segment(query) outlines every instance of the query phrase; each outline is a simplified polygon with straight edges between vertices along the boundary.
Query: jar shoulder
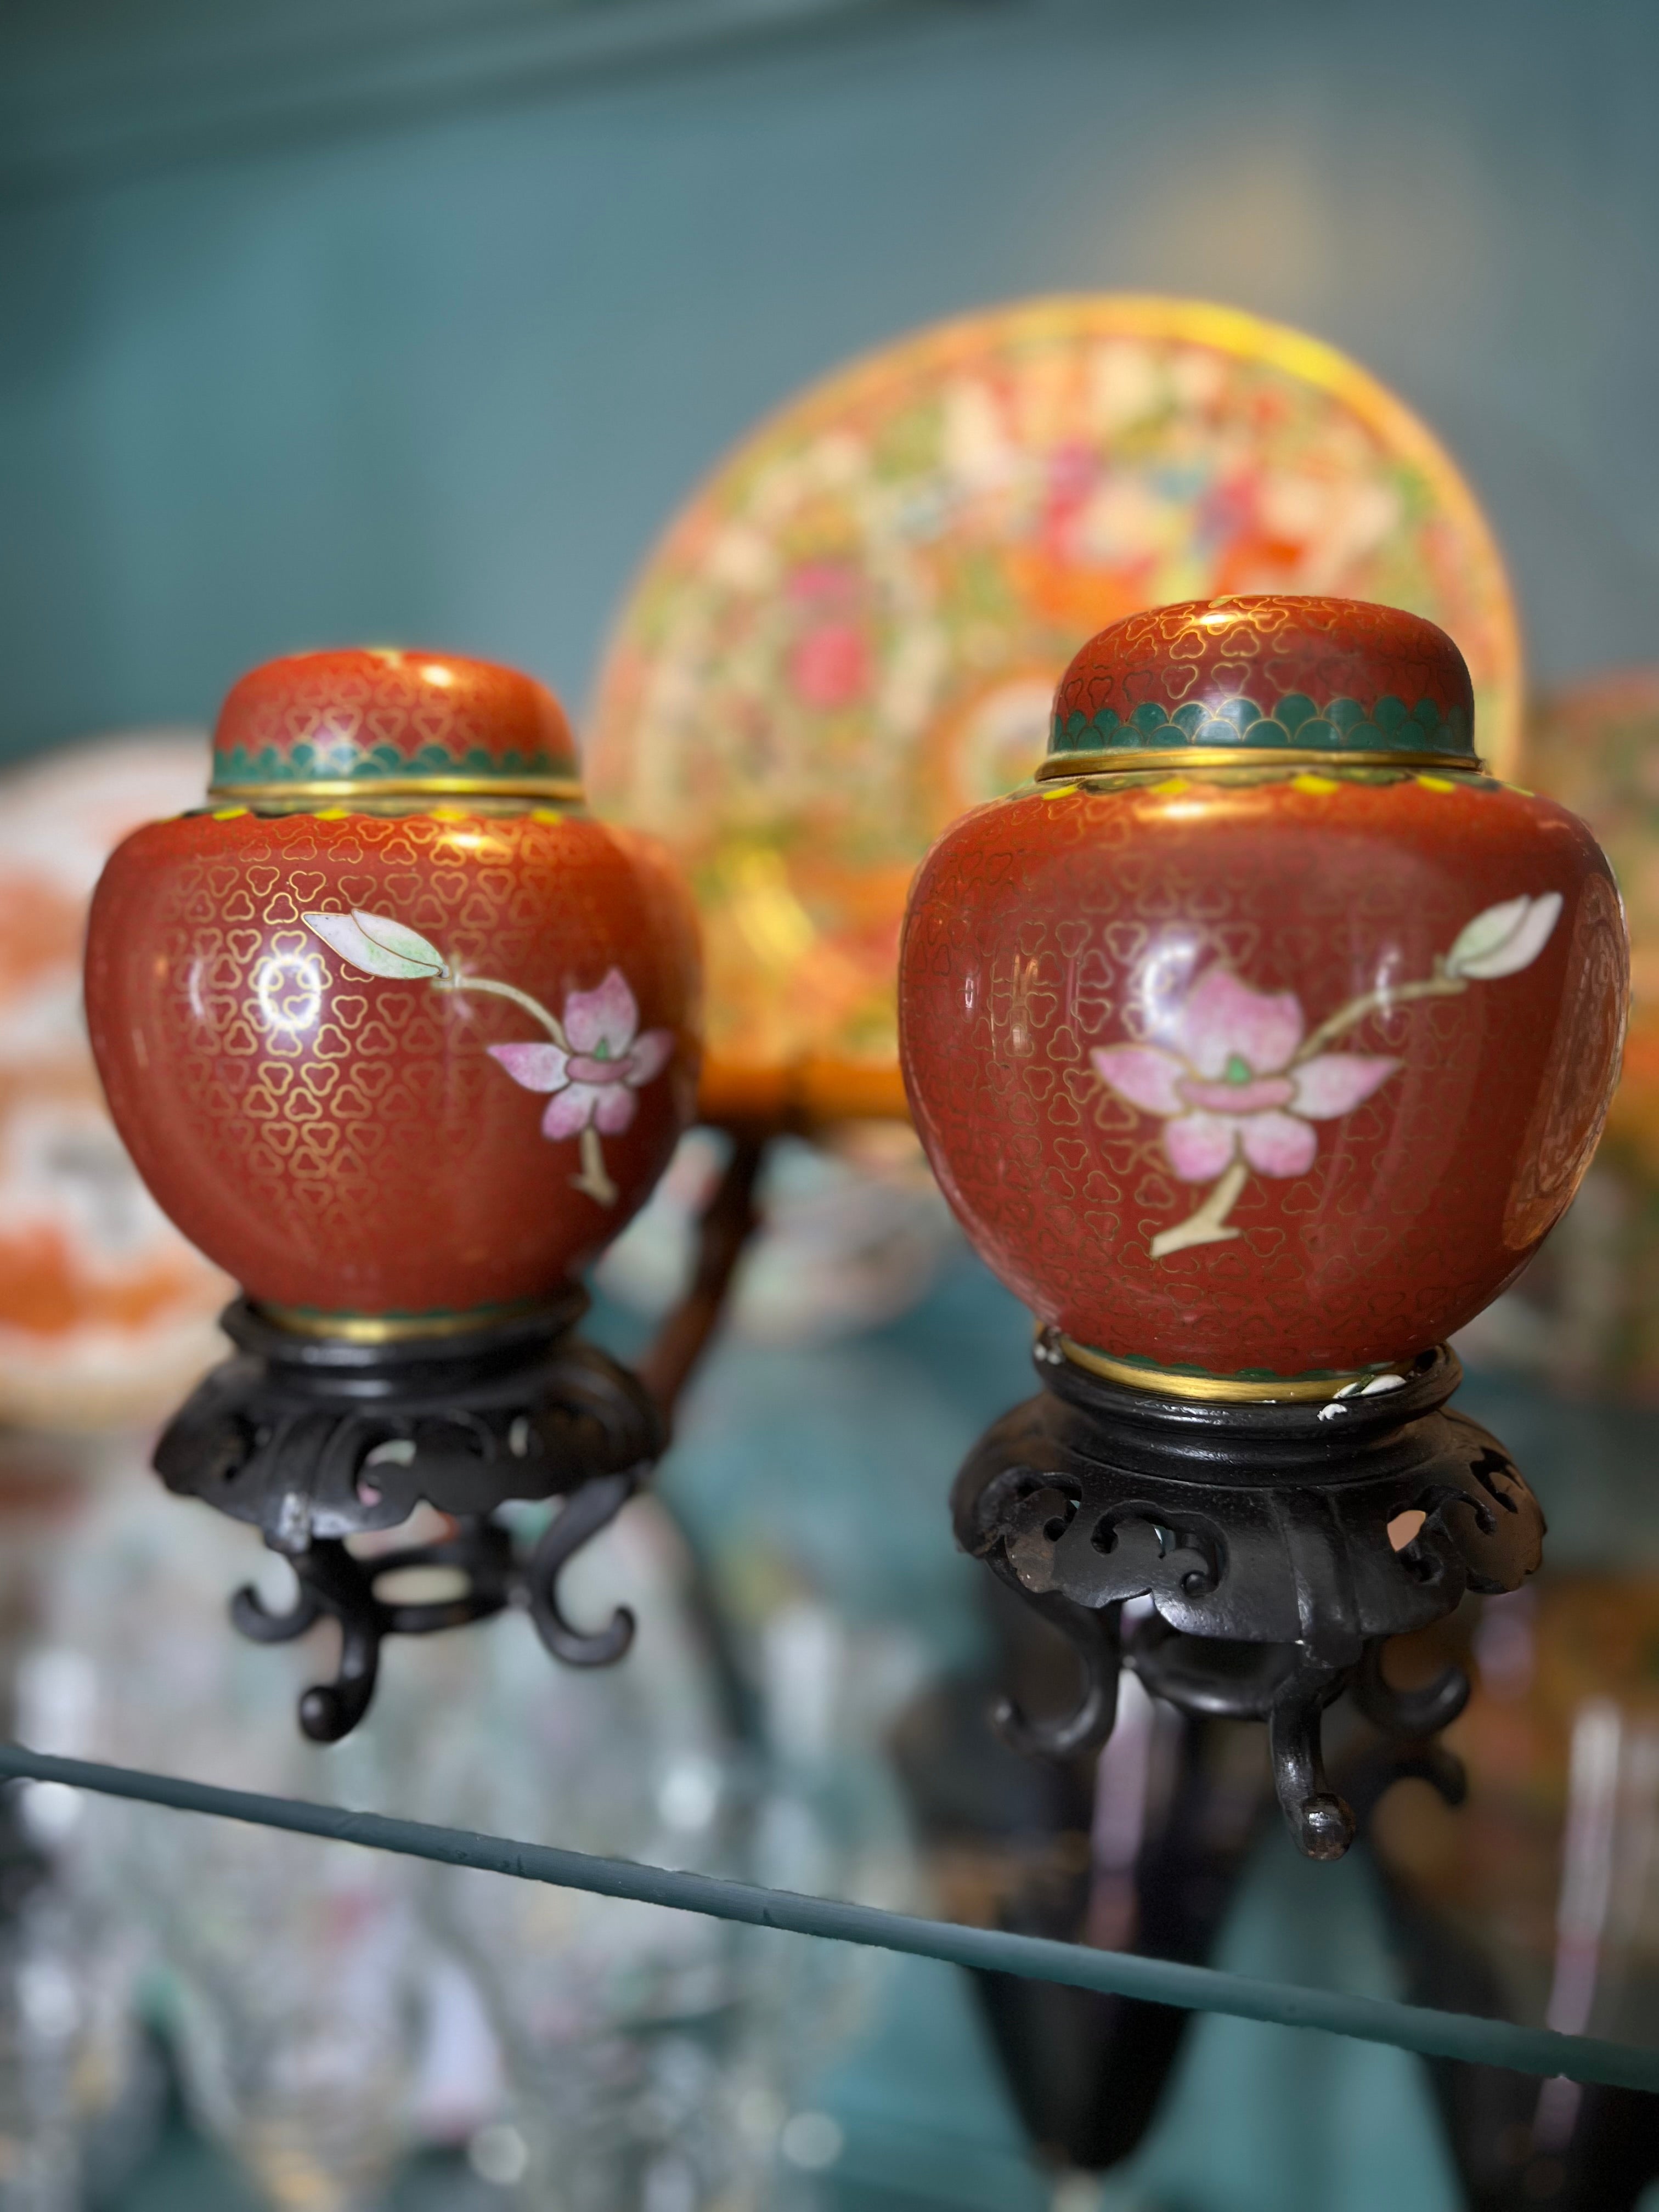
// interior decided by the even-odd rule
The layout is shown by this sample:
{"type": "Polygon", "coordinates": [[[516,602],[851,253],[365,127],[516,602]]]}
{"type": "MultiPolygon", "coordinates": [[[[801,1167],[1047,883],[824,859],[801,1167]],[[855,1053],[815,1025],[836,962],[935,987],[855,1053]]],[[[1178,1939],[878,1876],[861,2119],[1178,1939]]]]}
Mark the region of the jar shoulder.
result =
{"type": "Polygon", "coordinates": [[[1558,889],[1593,874],[1612,879],[1612,868],[1587,824],[1555,801],[1483,778],[1420,775],[1346,781],[1332,775],[1304,773],[1212,781],[1178,776],[1116,787],[1103,781],[1029,787],[962,817],[938,840],[918,873],[912,911],[942,899],[962,898],[976,906],[1028,906],[1050,884],[1063,890],[1167,866],[1186,887],[1227,875],[1285,872],[1287,893],[1320,878],[1346,879],[1374,901],[1389,887],[1517,871],[1558,889]]]}

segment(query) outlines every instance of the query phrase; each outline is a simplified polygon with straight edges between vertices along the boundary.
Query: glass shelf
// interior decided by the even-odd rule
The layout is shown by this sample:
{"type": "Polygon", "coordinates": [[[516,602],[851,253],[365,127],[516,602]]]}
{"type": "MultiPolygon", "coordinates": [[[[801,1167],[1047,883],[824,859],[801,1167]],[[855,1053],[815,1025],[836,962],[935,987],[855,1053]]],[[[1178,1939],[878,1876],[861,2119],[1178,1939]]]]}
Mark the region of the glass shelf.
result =
{"type": "MultiPolygon", "coordinates": [[[[809,1766],[816,1728],[854,1747],[815,1798],[813,1819],[890,1834],[890,1857],[865,1854],[852,1897],[908,1907],[921,1950],[975,1967],[890,1959],[850,2045],[825,2057],[817,2095],[874,2190],[885,2157],[945,2171],[948,2138],[977,2145],[951,2202],[1013,2212],[1046,2202],[1054,2167],[1114,2171],[1101,2206],[1212,2202],[1194,2160],[1252,2162],[1293,2205],[1303,2166],[1386,2170],[1397,2202],[1451,2209],[1480,2170],[1547,2202],[1594,2158],[1659,2155],[1658,2098],[1497,2069],[1543,2062],[1512,2041],[1516,2030],[1568,2029],[1616,2047],[1600,2071],[1659,2086],[1659,1513],[1644,1490],[1659,1415],[1565,1402],[1525,1383],[1473,1377],[1460,1401],[1513,1449],[1553,1521],[1546,1571],[1527,1591],[1480,1607],[1389,1657],[1401,1682],[1457,1655],[1474,1660],[1477,1693],[1448,1740],[1470,1769],[1468,1802],[1452,1811],[1419,1779],[1382,1794],[1365,1842],[1334,1867],[1299,1860],[1271,1806],[1261,1731],[1248,1723],[1187,1724],[1131,1686],[1102,1769],[1032,1765],[1000,1747],[985,1718],[997,1689],[1062,1702],[1070,1659],[951,1543],[944,1500],[957,1465],[984,1425],[1032,1389],[1027,1316],[965,1261],[910,1313],[884,1328],[824,1343],[723,1343],[694,1391],[659,1489],[690,1538],[735,1676],[766,1646],[782,1669],[750,1685],[769,1759],[809,1766]],[[1015,1978],[1006,1932],[1057,1945],[1093,1990],[1015,1978]],[[1281,2023],[1318,2017],[1385,2039],[1367,2045],[1281,2023]],[[1252,1986],[1186,1981],[1206,1964],[1252,1986]],[[1410,2056],[1451,2041],[1467,2063],[1410,2056]],[[1183,1998],[1198,2014],[1148,2005],[1155,1996],[1183,1998]],[[1259,2017],[1201,2013],[1218,2002],[1259,2017]]],[[[1334,1768],[1357,1801],[1368,1795],[1365,1730],[1335,1710],[1328,1733],[1334,1768]]],[[[635,1847],[556,1812],[539,1839],[625,1852],[635,1847]]],[[[599,1323],[624,1355],[634,1324],[613,1310],[599,1323]]],[[[251,1682],[275,1655],[241,1650],[236,1679],[251,1682]]],[[[259,1724],[292,1726],[277,1690],[259,1724]]],[[[506,1620],[468,1636],[514,1638],[525,1624],[506,1620]]],[[[157,1523],[192,1512],[156,1492],[157,1523]]],[[[387,1652],[388,1680],[413,1659],[408,1646],[387,1652]]],[[[396,1790],[356,1802],[413,1810],[396,1790]]],[[[178,1769],[205,1773],[181,1741],[178,1769]]]]}

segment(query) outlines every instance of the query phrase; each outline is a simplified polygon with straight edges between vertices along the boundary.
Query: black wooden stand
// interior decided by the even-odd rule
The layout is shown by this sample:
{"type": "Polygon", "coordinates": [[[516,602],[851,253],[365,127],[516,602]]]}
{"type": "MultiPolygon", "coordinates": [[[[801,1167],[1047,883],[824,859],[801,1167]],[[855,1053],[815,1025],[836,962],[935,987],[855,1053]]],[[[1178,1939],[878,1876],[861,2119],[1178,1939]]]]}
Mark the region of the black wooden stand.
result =
{"type": "Polygon", "coordinates": [[[1119,1668],[1131,1666],[1150,1691],[1189,1712],[1265,1720],[1279,1801],[1301,1850],[1316,1859],[1340,1856],[1354,1837],[1353,1813],[1328,1786],[1320,1745],[1323,1711],[1346,1690],[1391,1742],[1404,1771],[1430,1771],[1446,1790],[1460,1786],[1454,1761],[1431,1741],[1462,1710],[1470,1686],[1456,1668],[1421,1690],[1396,1692],[1383,1679],[1382,1644],[1449,1613],[1466,1593],[1511,1590],[1540,1563],[1544,1521],[1535,1499],[1500,1445],[1474,1421],[1444,1408],[1462,1375],[1447,1346],[1423,1354],[1398,1389],[1322,1402],[1201,1402],[1114,1384],[1077,1365],[1045,1330],[1034,1353],[1044,1389],[993,1426],[964,1464],[952,1492],[957,1537],[1069,1639],[1085,1667],[1085,1690],[1074,1712],[1037,1723],[1005,1708],[1000,1722],[1013,1740],[1033,1750],[1063,1755],[1104,1741],[1114,1724],[1119,1668]],[[1124,1605],[1138,1598],[1152,1604],[1126,1627],[1124,1605]]]}

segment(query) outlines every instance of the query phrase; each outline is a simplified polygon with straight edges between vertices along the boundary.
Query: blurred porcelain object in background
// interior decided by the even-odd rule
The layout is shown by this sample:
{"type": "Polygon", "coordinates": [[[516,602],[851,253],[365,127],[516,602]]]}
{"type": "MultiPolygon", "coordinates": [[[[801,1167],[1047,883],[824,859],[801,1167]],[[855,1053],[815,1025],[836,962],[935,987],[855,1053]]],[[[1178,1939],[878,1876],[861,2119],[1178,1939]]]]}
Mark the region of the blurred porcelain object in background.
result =
{"type": "MultiPolygon", "coordinates": [[[[672,518],[621,608],[599,676],[584,771],[601,812],[661,836],[692,881],[705,933],[708,982],[703,1118],[726,1127],[780,1126],[815,1134],[859,1116],[903,1117],[894,994],[905,892],[929,845],[961,811],[1011,790],[1041,759],[1053,687],[1081,636],[1136,607],[1204,593],[1281,590],[1403,599],[1456,635],[1472,667],[1489,756],[1508,761],[1518,726],[1522,667],[1512,598],[1487,522],[1450,459],[1407,409],[1356,363],[1300,332],[1193,299],[1088,293],[1012,302],[907,334],[816,381],[750,433],[672,518]]],[[[830,1165],[798,1154],[777,1164],[737,1292],[737,1328],[761,1342],[811,1341],[893,1316],[925,1290],[949,1246],[908,1148],[877,1160],[860,1139],[830,1165]]],[[[708,1178],[708,1139],[699,1137],[600,1279],[619,1298],[651,1312],[666,1304],[690,1240],[685,1216],[708,1178]]]]}
{"type": "Polygon", "coordinates": [[[168,729],[106,738],[64,748],[0,776],[0,1420],[72,1430],[154,1419],[224,1349],[213,1322],[234,1286],[171,1227],[145,1190],[111,1123],[87,1044],[79,975],[88,904],[107,854],[140,822],[193,805],[200,797],[202,734],[168,729]]]}
{"type": "Polygon", "coordinates": [[[1618,878],[1631,935],[1631,1011],[1621,1074],[1601,1148],[1575,1202],[1518,1285],[1459,1335],[1456,1347],[1473,1365],[1531,1370],[1567,1389],[1611,1390],[1649,1400],[1659,1395],[1659,668],[1638,668],[1581,678],[1542,696],[1528,723],[1525,780],[1583,818],[1607,854],[1618,878]]]}
{"type": "MultiPolygon", "coordinates": [[[[880,1325],[902,1313],[924,1295],[962,1241],[914,1134],[901,1124],[852,1121],[826,1132],[817,1144],[785,1137],[769,1146],[757,1195],[762,1224],[744,1252],[723,1324],[745,1340],[775,1345],[819,1343],[880,1325]]],[[[699,1127],[688,1133],[648,1204],[595,1270],[599,1288],[643,1316],[662,1315],[684,1290],[691,1267],[698,1216],[716,1188],[729,1143],[715,1131],[699,1127]]]]}

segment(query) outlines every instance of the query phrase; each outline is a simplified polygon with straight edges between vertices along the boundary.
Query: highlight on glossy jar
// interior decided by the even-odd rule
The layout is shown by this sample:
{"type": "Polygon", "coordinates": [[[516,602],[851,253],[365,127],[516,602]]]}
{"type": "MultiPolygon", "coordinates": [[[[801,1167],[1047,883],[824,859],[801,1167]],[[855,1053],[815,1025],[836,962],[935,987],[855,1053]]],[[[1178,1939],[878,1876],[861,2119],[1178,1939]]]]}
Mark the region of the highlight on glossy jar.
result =
{"type": "Polygon", "coordinates": [[[1585,826],[1564,808],[1487,777],[1475,753],[1469,676],[1452,640],[1420,617],[1361,602],[1288,595],[1224,599],[1153,609],[1106,629],[1078,653],[1057,689],[1048,755],[1035,783],[962,817],[933,848],[912,887],[901,955],[900,1014],[904,1077],[921,1136],[946,1195],[982,1257],[1080,1362],[1115,1379],[1194,1396],[1320,1396],[1372,1386],[1469,1320],[1512,1279],[1570,1200],[1594,1150],[1617,1077],[1627,995],[1628,944],[1611,870],[1585,826]]]}
{"type": "Polygon", "coordinates": [[[141,829],[111,857],[94,897],[88,945],[85,996],[94,1051],[118,1127],[159,1205],[274,1318],[292,1328],[419,1334],[522,1309],[556,1294],[643,1203],[693,1112],[698,1050],[699,966],[695,914],[671,866],[648,841],[587,817],[565,715],[547,689],[516,671],[441,653],[351,649],[276,659],[245,675],[227,696],[215,734],[212,787],[205,809],[141,829]]]}

